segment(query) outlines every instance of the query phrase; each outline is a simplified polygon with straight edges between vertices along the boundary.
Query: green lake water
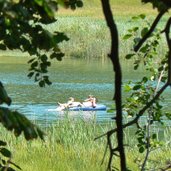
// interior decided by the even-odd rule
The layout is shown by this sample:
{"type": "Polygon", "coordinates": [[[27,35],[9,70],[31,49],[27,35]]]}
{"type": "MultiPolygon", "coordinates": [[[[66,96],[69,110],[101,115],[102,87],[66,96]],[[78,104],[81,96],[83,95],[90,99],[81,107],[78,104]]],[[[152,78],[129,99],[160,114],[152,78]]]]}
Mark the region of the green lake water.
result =
{"type": "MultiPolygon", "coordinates": [[[[114,78],[113,69],[110,61],[91,60],[91,61],[86,60],[74,59],[65,59],[61,62],[57,61],[53,63],[49,71],[50,80],[54,83],[50,86],[46,86],[45,88],[41,88],[35,83],[33,79],[29,79],[27,76],[29,67],[27,63],[28,58],[24,57],[0,57],[0,79],[4,84],[9,95],[12,99],[12,104],[9,108],[15,109],[23,113],[30,119],[40,124],[48,124],[55,123],[55,121],[64,117],[64,113],[58,112],[53,111],[49,112],[48,109],[55,109],[57,106],[57,102],[66,102],[69,96],[75,97],[75,99],[79,101],[83,101],[90,93],[97,97],[98,103],[106,105],[109,109],[113,102],[112,97],[113,99],[114,84],[113,86],[114,78]]],[[[110,114],[105,111],[97,111],[95,112],[73,112],[69,114],[70,117],[86,119],[90,119],[95,118],[98,122],[107,121],[111,121],[112,114],[110,114]]],[[[136,72],[130,68],[130,64],[126,62],[122,62],[123,76],[123,84],[129,80],[136,80],[141,79],[141,77],[146,75],[142,69],[136,72]]],[[[171,91],[168,87],[165,94],[165,99],[164,106],[168,109],[170,108],[171,100],[171,91]]],[[[123,96],[125,97],[125,93],[123,96]]]]}

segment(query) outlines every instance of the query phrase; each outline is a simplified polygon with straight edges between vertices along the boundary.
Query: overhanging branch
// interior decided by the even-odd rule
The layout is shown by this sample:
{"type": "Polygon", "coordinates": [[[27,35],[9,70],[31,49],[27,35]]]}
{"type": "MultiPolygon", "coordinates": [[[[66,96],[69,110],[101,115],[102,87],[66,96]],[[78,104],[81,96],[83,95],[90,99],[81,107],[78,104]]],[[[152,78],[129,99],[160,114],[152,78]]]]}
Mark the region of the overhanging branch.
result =
{"type": "MultiPolygon", "coordinates": [[[[168,20],[165,28],[162,32],[165,32],[166,36],[166,39],[169,51],[168,56],[168,79],[166,83],[156,94],[153,99],[146,104],[147,105],[143,107],[139,112],[134,119],[127,123],[123,125],[122,124],[122,128],[125,128],[131,125],[139,123],[138,122],[138,120],[151,105],[156,101],[167,87],[171,85],[171,39],[169,35],[170,31],[171,21],[171,16],[168,20]]],[[[117,128],[116,128],[114,129],[113,129],[95,138],[95,140],[96,140],[103,137],[107,135],[108,136],[110,136],[117,131],[117,128]]]]}
{"type": "MultiPolygon", "coordinates": [[[[142,116],[145,111],[156,101],[163,92],[169,85],[168,81],[158,92],[152,100],[145,105],[147,106],[143,106],[145,107],[141,109],[134,119],[127,123],[122,126],[122,128],[125,128],[131,125],[136,124],[137,124],[138,119],[142,116]]],[[[104,136],[108,135],[110,136],[117,131],[117,128],[116,128],[114,129],[113,129],[103,134],[98,137],[95,138],[95,140],[96,140],[103,137],[104,136]]]]}

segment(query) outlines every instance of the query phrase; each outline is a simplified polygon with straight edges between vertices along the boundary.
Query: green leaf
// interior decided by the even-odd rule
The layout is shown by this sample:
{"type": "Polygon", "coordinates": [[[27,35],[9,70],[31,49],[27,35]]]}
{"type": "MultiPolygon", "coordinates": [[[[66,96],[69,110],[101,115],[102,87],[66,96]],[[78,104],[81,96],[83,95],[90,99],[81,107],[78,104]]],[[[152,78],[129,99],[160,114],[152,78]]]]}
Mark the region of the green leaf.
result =
{"type": "Polygon", "coordinates": [[[49,81],[49,77],[47,76],[43,76],[44,80],[47,85],[51,85],[52,83],[53,82],[49,81]]]}
{"type": "Polygon", "coordinates": [[[138,28],[140,27],[134,27],[132,30],[135,32],[140,29],[138,28]]]}
{"type": "MultiPolygon", "coordinates": [[[[16,170],[10,167],[8,167],[8,171],[16,171],[16,170]]],[[[6,167],[4,167],[3,166],[2,171],[5,171],[6,169],[6,167]]]]}
{"type": "Polygon", "coordinates": [[[43,73],[47,71],[47,65],[46,67],[45,63],[40,63],[40,66],[41,70],[43,73]]]}
{"type": "Polygon", "coordinates": [[[0,44],[0,49],[2,50],[6,50],[6,46],[4,44],[0,44]]]}
{"type": "Polygon", "coordinates": [[[141,85],[135,85],[133,88],[133,90],[139,90],[141,87],[141,85]]]}
{"type": "Polygon", "coordinates": [[[139,149],[139,152],[142,153],[146,150],[145,149],[142,145],[139,149]]]}
{"type": "Polygon", "coordinates": [[[34,72],[31,72],[27,75],[30,79],[34,74],[34,72]]]}
{"type": "Polygon", "coordinates": [[[132,34],[128,34],[124,35],[123,39],[126,40],[130,38],[131,36],[132,38],[132,34]]]}
{"type": "Polygon", "coordinates": [[[5,148],[1,148],[0,151],[0,153],[6,157],[10,158],[11,156],[11,152],[9,150],[5,148]]]}
{"type": "Polygon", "coordinates": [[[153,6],[153,8],[157,8],[159,12],[160,11],[167,10],[171,7],[168,5],[167,6],[167,1],[169,0],[158,1],[160,0],[140,0],[144,3],[151,3],[153,6]]]}
{"type": "Polygon", "coordinates": [[[76,3],[77,7],[83,7],[83,2],[81,1],[77,1],[76,3]]]}
{"type": "Polygon", "coordinates": [[[141,14],[139,15],[141,19],[145,19],[146,17],[146,15],[145,14],[141,14]]]}
{"type": "Polygon", "coordinates": [[[40,58],[42,62],[46,62],[48,59],[47,54],[46,56],[45,54],[40,57],[40,58]]]}
{"type": "Polygon", "coordinates": [[[134,66],[134,70],[138,70],[136,69],[140,66],[137,64],[135,65],[134,66]]]}
{"type": "Polygon", "coordinates": [[[143,77],[142,81],[145,83],[149,80],[148,79],[147,77],[143,77]]]}
{"type": "Polygon", "coordinates": [[[31,63],[37,58],[33,58],[31,59],[26,63],[31,63]]]}
{"type": "Polygon", "coordinates": [[[40,6],[44,5],[43,4],[43,0],[33,0],[40,6]]]}
{"type": "Polygon", "coordinates": [[[49,17],[54,17],[54,13],[52,9],[52,7],[51,9],[46,1],[45,0],[43,4],[44,10],[46,11],[46,15],[47,13],[49,17]]]}
{"type": "Polygon", "coordinates": [[[49,61],[45,63],[45,65],[50,66],[51,66],[51,61],[50,63],[49,61]]]}
{"type": "Polygon", "coordinates": [[[31,64],[31,68],[34,68],[38,66],[38,61],[36,61],[31,64]]]}
{"type": "Polygon", "coordinates": [[[135,54],[128,54],[124,57],[127,59],[131,59],[135,54]]]}
{"type": "Polygon", "coordinates": [[[152,139],[156,139],[157,137],[156,133],[155,135],[154,133],[152,136],[152,139]]]}
{"type": "Polygon", "coordinates": [[[0,146],[6,146],[7,144],[7,143],[1,140],[0,141],[0,146]]]}
{"type": "Polygon", "coordinates": [[[21,167],[20,167],[11,161],[10,160],[10,164],[14,166],[20,170],[22,170],[21,167]]]}
{"type": "Polygon", "coordinates": [[[50,56],[51,59],[54,59],[55,58],[60,61],[62,60],[62,57],[64,57],[64,53],[52,53],[50,56]]]}
{"type": "Polygon", "coordinates": [[[135,20],[139,19],[139,17],[138,16],[134,16],[130,19],[135,20]]]}
{"type": "Polygon", "coordinates": [[[57,44],[63,41],[68,41],[69,39],[64,33],[56,32],[55,33],[55,34],[53,38],[53,41],[57,44]]]}
{"type": "Polygon", "coordinates": [[[164,68],[165,67],[161,66],[158,68],[158,72],[159,70],[160,72],[164,70],[164,68]]]}
{"type": "Polygon", "coordinates": [[[16,111],[9,110],[9,109],[4,107],[0,107],[0,121],[7,130],[14,131],[14,133],[17,137],[18,136],[23,132],[25,136],[26,140],[32,140],[30,139],[41,137],[39,138],[43,139],[44,134],[38,127],[33,124],[23,115],[16,111]],[[37,133],[38,131],[39,133],[39,134],[37,133]]]}
{"type": "Polygon", "coordinates": [[[124,91],[127,92],[128,92],[132,89],[130,85],[126,84],[124,87],[124,91]]]}
{"type": "Polygon", "coordinates": [[[171,119],[171,113],[167,112],[165,112],[165,116],[169,119],[171,119]]]}
{"type": "Polygon", "coordinates": [[[39,86],[41,87],[45,87],[45,83],[44,80],[40,80],[42,81],[39,81],[39,86]]]}
{"type": "Polygon", "coordinates": [[[76,5],[75,4],[71,4],[70,7],[73,11],[74,10],[76,9],[76,5]]]}
{"type": "Polygon", "coordinates": [[[143,139],[144,139],[143,135],[142,137],[138,137],[137,139],[140,144],[139,145],[139,146],[143,146],[141,145],[144,144],[143,139]]]}
{"type": "Polygon", "coordinates": [[[143,28],[141,32],[141,36],[144,37],[144,35],[148,32],[148,28],[146,27],[144,28],[143,28]]]}

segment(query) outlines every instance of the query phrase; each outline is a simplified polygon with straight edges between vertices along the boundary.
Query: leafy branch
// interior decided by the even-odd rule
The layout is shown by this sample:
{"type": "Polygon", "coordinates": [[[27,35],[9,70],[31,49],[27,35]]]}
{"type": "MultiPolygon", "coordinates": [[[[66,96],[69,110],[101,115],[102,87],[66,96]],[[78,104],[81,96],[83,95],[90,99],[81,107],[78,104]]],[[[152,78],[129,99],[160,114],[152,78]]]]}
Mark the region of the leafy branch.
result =
{"type": "MultiPolygon", "coordinates": [[[[17,111],[13,111],[10,109],[6,107],[1,107],[0,105],[0,121],[4,127],[8,130],[13,132],[16,137],[20,136],[23,132],[25,138],[27,141],[30,140],[39,138],[43,140],[44,140],[44,132],[30,121],[22,114],[17,111]]],[[[9,166],[12,165],[19,169],[21,169],[21,168],[12,162],[11,159],[12,155],[10,151],[4,147],[7,143],[3,141],[0,140],[0,156],[1,154],[0,161],[0,170],[15,170],[9,166]]],[[[7,105],[11,105],[12,100],[11,99],[8,95],[2,82],[0,82],[0,104],[6,103],[7,105]]]]}
{"type": "MultiPolygon", "coordinates": [[[[152,112],[149,116],[149,121],[148,126],[150,126],[155,120],[159,122],[161,122],[161,114],[157,115],[160,111],[161,107],[158,102],[159,99],[162,94],[167,87],[171,85],[171,40],[169,36],[170,29],[171,19],[168,20],[164,30],[159,34],[164,33],[165,33],[168,46],[169,54],[168,52],[166,56],[167,60],[165,59],[161,60],[161,62],[159,68],[158,73],[153,69],[154,67],[149,65],[148,62],[149,58],[152,58],[152,54],[156,56],[156,49],[158,44],[158,34],[156,34],[156,38],[153,43],[147,42],[150,44],[146,45],[146,44],[141,48],[145,41],[146,42],[149,37],[153,37],[154,35],[154,30],[157,24],[166,11],[167,10],[162,10],[157,17],[150,28],[151,29],[142,29],[141,33],[147,32],[143,35],[141,40],[135,38],[134,40],[139,40],[139,41],[140,42],[134,41],[135,44],[136,42],[135,51],[137,52],[140,48],[140,52],[137,53],[139,57],[143,56],[143,58],[145,62],[144,64],[148,66],[146,70],[153,71],[154,75],[150,78],[152,79],[156,78],[157,74],[161,74],[160,75],[158,80],[166,83],[157,91],[158,87],[159,89],[158,83],[155,91],[153,87],[149,89],[151,91],[147,92],[146,93],[146,89],[143,84],[144,84],[148,81],[148,77],[144,77],[141,82],[137,83],[133,88],[127,88],[136,91],[131,95],[132,97],[136,94],[137,99],[141,101],[142,101],[140,106],[136,106],[139,104],[134,104],[134,100],[132,103],[135,107],[132,109],[135,110],[143,104],[143,106],[141,110],[139,110],[136,114],[132,114],[134,118],[130,121],[124,124],[122,124],[122,129],[124,129],[130,126],[135,125],[137,126],[138,130],[137,132],[139,144],[139,150],[140,152],[144,152],[144,146],[147,150],[146,157],[142,166],[142,169],[144,169],[148,156],[151,147],[150,134],[146,133],[145,134],[145,129],[147,128],[147,131],[151,131],[147,127],[141,128],[139,124],[139,120],[141,116],[143,116],[146,111],[150,112],[150,108],[153,110],[153,106],[155,103],[156,107],[155,110],[159,110],[156,113],[156,117],[154,112],[152,111],[152,112]],[[167,70],[168,70],[167,79],[162,79],[163,73],[167,70]],[[149,100],[150,94],[147,93],[152,93],[154,94],[151,100],[149,100]],[[140,91],[142,88],[142,95],[140,95],[140,91]],[[145,136],[147,136],[147,139],[145,139],[145,136]]],[[[107,140],[107,146],[109,149],[110,155],[108,165],[108,170],[110,170],[112,163],[112,159],[114,155],[117,156],[118,147],[112,147],[111,138],[111,137],[114,133],[118,133],[118,127],[116,127],[97,137],[94,139],[96,140],[105,136],[106,136],[107,140]]],[[[136,27],[131,30],[128,30],[131,32],[125,36],[125,39],[127,39],[134,35],[132,33],[137,31],[140,28],[136,27]]],[[[126,55],[126,58],[129,59],[136,56],[136,53],[134,53],[126,55]]],[[[137,66],[133,69],[137,69],[139,65],[139,58],[135,64],[137,66]]],[[[116,117],[113,118],[116,120],[116,124],[118,122],[117,113],[117,108],[116,110],[116,117]]],[[[152,135],[152,140],[155,140],[156,138],[155,134],[152,135]]],[[[139,18],[145,18],[142,14],[139,18]]],[[[119,156],[121,161],[122,160],[120,156],[119,156]]],[[[155,148],[155,143],[154,146],[155,148]]]]}
{"type": "Polygon", "coordinates": [[[1,31],[0,38],[0,50],[14,50],[18,49],[22,52],[27,52],[32,58],[28,62],[29,66],[30,65],[28,77],[30,78],[34,78],[34,81],[38,83],[40,87],[44,87],[46,85],[50,85],[51,81],[49,80],[48,69],[51,65],[51,60],[54,59],[61,61],[65,54],[61,50],[59,46],[61,42],[70,40],[63,32],[58,32],[56,31],[52,32],[48,31],[46,25],[51,24],[57,21],[55,14],[58,10],[58,6],[61,5],[66,8],[70,8],[74,10],[83,6],[82,0],[66,0],[68,1],[62,0],[58,1],[50,0],[44,1],[46,0],[34,0],[30,1],[20,0],[18,1],[0,1],[0,33],[1,31]]]}
{"type": "Polygon", "coordinates": [[[145,41],[147,40],[147,37],[148,39],[153,32],[160,20],[165,13],[167,11],[164,10],[162,11],[158,14],[151,27],[149,30],[144,36],[138,43],[134,48],[134,51],[137,52],[145,41]]]}

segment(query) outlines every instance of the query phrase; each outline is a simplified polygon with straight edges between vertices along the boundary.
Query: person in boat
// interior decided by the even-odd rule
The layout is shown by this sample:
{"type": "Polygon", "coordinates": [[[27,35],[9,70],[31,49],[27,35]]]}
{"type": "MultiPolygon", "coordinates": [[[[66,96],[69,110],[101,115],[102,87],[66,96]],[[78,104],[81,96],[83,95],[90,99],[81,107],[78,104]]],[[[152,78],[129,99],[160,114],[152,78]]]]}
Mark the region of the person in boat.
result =
{"type": "Polygon", "coordinates": [[[72,97],[70,97],[67,102],[68,103],[59,103],[58,101],[58,103],[62,110],[66,109],[67,108],[76,107],[81,106],[81,103],[80,102],[76,102],[74,98],[72,97]]]}
{"type": "Polygon", "coordinates": [[[95,109],[96,105],[96,99],[93,95],[89,95],[87,99],[84,100],[84,102],[82,102],[82,106],[85,107],[94,107],[95,109]]]}

